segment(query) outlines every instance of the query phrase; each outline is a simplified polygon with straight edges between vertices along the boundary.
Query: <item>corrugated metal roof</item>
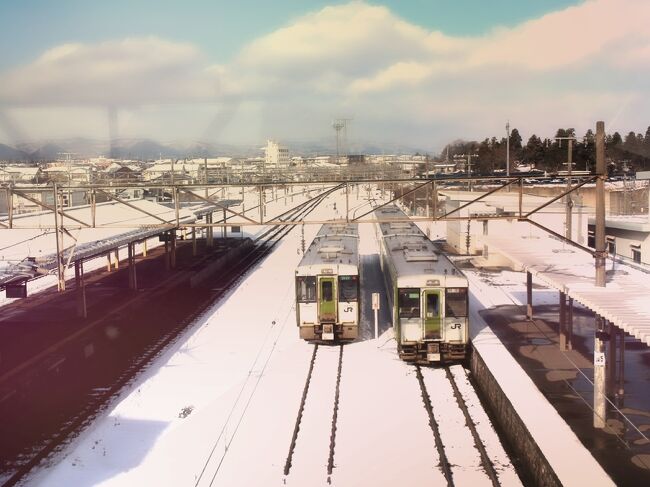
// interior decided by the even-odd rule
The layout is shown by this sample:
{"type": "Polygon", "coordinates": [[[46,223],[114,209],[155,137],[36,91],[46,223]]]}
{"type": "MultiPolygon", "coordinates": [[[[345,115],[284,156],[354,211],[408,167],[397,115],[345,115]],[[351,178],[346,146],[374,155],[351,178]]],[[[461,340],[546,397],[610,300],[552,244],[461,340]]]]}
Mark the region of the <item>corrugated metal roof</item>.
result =
{"type": "Polygon", "coordinates": [[[644,272],[620,262],[607,261],[607,278],[606,287],[596,287],[595,282],[595,269],[594,258],[584,251],[571,247],[552,237],[530,237],[510,235],[506,238],[488,237],[490,252],[497,250],[512,261],[530,272],[548,285],[563,292],[636,338],[650,346],[650,275],[644,272]]]}

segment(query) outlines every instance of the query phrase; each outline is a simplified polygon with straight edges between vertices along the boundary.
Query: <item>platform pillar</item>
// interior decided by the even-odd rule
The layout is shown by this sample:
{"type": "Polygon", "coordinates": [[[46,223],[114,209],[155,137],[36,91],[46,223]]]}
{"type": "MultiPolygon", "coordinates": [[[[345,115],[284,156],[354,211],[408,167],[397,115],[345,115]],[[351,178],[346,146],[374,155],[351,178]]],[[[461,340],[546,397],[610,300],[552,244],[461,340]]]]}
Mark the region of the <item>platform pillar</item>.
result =
{"type": "Polygon", "coordinates": [[[129,288],[133,290],[137,290],[137,280],[136,267],[135,252],[134,243],[128,243],[128,258],[129,280],[129,288]]]}
{"type": "Polygon", "coordinates": [[[197,246],[196,231],[196,227],[192,227],[191,233],[192,237],[192,253],[193,257],[196,257],[197,255],[197,246]]]}
{"type": "Polygon", "coordinates": [[[107,262],[107,272],[111,273],[112,269],[111,253],[110,251],[106,254],[107,262]]]}
{"type": "Polygon", "coordinates": [[[119,269],[119,249],[116,248],[114,251],[115,258],[114,265],[114,269],[119,269]]]}
{"type": "Polygon", "coordinates": [[[609,337],[608,348],[607,369],[608,393],[613,396],[616,392],[617,382],[616,384],[617,370],[617,341],[618,329],[610,322],[608,322],[608,327],[609,337]]]}
{"type": "Polygon", "coordinates": [[[606,359],[604,351],[605,347],[604,343],[605,339],[604,323],[604,319],[597,315],[596,320],[596,329],[594,347],[594,393],[593,416],[593,424],[595,428],[604,428],[606,425],[606,359]]]}
{"type": "Polygon", "coordinates": [[[527,301],[526,316],[528,320],[533,320],[533,306],[532,283],[532,275],[528,270],[526,273],[526,291],[527,301]]]}
{"type": "Polygon", "coordinates": [[[146,257],[147,255],[147,240],[146,238],[143,242],[143,254],[142,252],[143,257],[146,257]]]}
{"type": "Polygon", "coordinates": [[[227,227],[225,226],[226,220],[226,210],[227,209],[223,208],[223,219],[224,225],[222,228],[222,234],[223,238],[226,238],[227,234],[227,227]]]}
{"type": "Polygon", "coordinates": [[[567,350],[572,350],[573,324],[573,313],[574,309],[573,298],[569,297],[568,300],[568,308],[567,331],[567,350]]]}
{"type": "Polygon", "coordinates": [[[173,270],[176,266],[176,232],[177,231],[173,230],[169,233],[171,234],[170,257],[170,266],[173,270]]]}
{"type": "MultiPolygon", "coordinates": [[[[208,226],[207,228],[206,226],[206,246],[209,248],[213,247],[213,228],[212,226],[208,226]]],[[[212,213],[208,213],[206,216],[206,223],[212,224],[213,222],[213,217],[212,213]]]]}
{"type": "Polygon", "coordinates": [[[85,288],[85,284],[83,266],[83,261],[75,261],[75,277],[77,300],[77,316],[84,318],[87,318],[87,306],[85,288]]]}
{"type": "Polygon", "coordinates": [[[164,246],[164,255],[165,269],[168,270],[170,269],[170,259],[169,246],[169,242],[165,239],[164,246]]]}
{"type": "Polygon", "coordinates": [[[619,400],[622,400],[625,390],[624,382],[625,346],[625,331],[622,329],[618,329],[618,333],[620,341],[619,346],[619,356],[618,379],[618,383],[617,396],[619,396],[619,400]]]}
{"type": "Polygon", "coordinates": [[[567,351],[567,339],[566,332],[567,324],[566,326],[567,318],[567,305],[566,294],[560,290],[559,294],[560,304],[559,330],[560,351],[567,351]]]}

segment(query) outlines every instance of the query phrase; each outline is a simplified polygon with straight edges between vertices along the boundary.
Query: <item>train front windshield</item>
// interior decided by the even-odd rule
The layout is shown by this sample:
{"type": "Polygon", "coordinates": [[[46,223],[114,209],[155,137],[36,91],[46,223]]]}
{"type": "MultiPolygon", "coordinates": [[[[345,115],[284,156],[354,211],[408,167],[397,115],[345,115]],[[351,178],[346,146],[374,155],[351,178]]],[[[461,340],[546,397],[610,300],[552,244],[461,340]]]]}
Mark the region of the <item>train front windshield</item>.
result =
{"type": "Polygon", "coordinates": [[[447,317],[463,318],[468,316],[468,311],[467,288],[447,288],[445,296],[445,311],[447,317]]]}
{"type": "Polygon", "coordinates": [[[307,303],[316,301],[316,277],[312,276],[297,276],[296,279],[296,296],[298,302],[307,303]]]}
{"type": "Polygon", "coordinates": [[[398,310],[399,318],[420,318],[420,289],[416,288],[403,288],[398,290],[398,310]]]}
{"type": "Polygon", "coordinates": [[[339,276],[339,301],[350,302],[354,302],[358,300],[359,285],[358,276],[354,275],[350,275],[348,276],[339,276]]]}

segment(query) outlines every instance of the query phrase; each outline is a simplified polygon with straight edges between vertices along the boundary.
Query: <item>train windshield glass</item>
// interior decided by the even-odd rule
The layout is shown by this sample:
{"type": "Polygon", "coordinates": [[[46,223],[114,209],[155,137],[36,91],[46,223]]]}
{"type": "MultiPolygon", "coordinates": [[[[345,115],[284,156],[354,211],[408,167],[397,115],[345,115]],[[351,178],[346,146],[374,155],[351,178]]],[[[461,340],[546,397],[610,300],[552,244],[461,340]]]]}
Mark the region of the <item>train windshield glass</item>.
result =
{"type": "Polygon", "coordinates": [[[417,288],[403,288],[398,290],[398,310],[399,318],[420,318],[420,290],[417,288]]]}
{"type": "Polygon", "coordinates": [[[339,301],[347,301],[345,302],[357,301],[358,297],[358,276],[354,275],[348,276],[339,276],[339,301]]]}
{"type": "Polygon", "coordinates": [[[467,316],[468,309],[467,300],[467,288],[447,288],[445,298],[445,309],[447,317],[456,317],[458,318],[467,316]]]}
{"type": "Polygon", "coordinates": [[[312,302],[316,301],[316,276],[300,276],[296,278],[296,285],[297,301],[305,303],[312,302]]]}

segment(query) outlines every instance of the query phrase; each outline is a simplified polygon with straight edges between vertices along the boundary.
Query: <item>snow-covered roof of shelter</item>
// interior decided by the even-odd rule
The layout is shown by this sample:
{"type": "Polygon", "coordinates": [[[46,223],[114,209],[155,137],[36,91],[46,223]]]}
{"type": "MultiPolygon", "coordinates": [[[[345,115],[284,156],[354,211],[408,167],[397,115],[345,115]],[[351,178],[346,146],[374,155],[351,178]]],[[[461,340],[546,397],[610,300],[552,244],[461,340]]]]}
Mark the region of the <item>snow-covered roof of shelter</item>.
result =
{"type": "Polygon", "coordinates": [[[195,207],[191,210],[195,216],[199,218],[207,214],[216,212],[220,210],[225,207],[226,208],[233,206],[237,206],[242,204],[242,199],[225,199],[217,201],[213,204],[208,204],[206,203],[199,207],[195,207]]]}
{"type": "Polygon", "coordinates": [[[505,236],[489,236],[488,241],[491,251],[497,250],[512,261],[518,264],[547,284],[563,292],[636,338],[650,345],[650,281],[648,274],[623,263],[616,262],[613,267],[608,261],[607,280],[606,287],[596,287],[595,282],[595,269],[594,258],[587,252],[570,246],[551,236],[533,236],[517,235],[513,232],[505,236]]]}
{"type": "MultiPolygon", "coordinates": [[[[176,227],[175,209],[145,200],[128,200],[129,206],[113,201],[96,205],[95,221],[98,228],[90,228],[79,225],[79,221],[90,224],[92,219],[90,206],[65,208],[64,223],[70,233],[64,236],[64,257],[67,262],[73,248],[72,262],[96,256],[132,242],[140,241],[176,227]]],[[[55,268],[56,242],[53,212],[45,211],[14,216],[12,229],[2,229],[2,248],[0,248],[0,263],[6,263],[0,274],[0,284],[37,276],[37,269],[48,270],[55,268]],[[26,265],[33,268],[33,273],[26,272],[26,265]],[[28,262],[35,262],[33,266],[28,262]]],[[[179,211],[179,224],[191,223],[197,220],[191,210],[182,207],[179,211]]]]}

